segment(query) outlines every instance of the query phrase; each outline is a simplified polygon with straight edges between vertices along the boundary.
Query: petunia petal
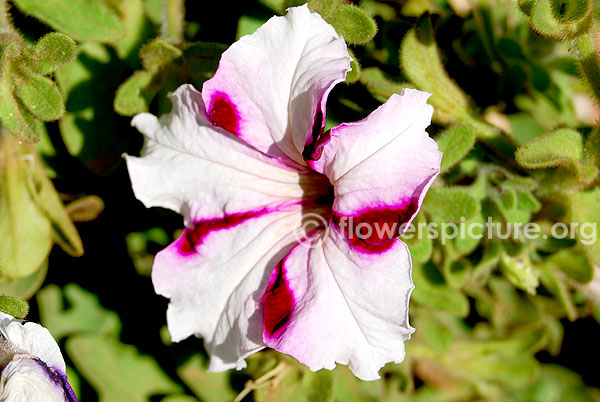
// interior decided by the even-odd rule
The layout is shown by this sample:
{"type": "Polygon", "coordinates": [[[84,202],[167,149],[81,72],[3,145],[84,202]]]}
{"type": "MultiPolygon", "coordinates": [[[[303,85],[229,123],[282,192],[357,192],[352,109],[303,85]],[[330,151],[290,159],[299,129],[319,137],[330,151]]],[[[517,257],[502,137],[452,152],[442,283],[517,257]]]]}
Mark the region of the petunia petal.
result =
{"type": "Polygon", "coordinates": [[[394,95],[385,103],[363,120],[355,123],[346,123],[335,127],[321,137],[311,157],[310,164],[316,171],[325,173],[334,185],[335,199],[333,207],[334,223],[343,229],[347,235],[357,235],[367,243],[361,247],[366,251],[379,251],[376,246],[384,243],[401,233],[401,225],[410,223],[418,211],[428,189],[439,172],[442,154],[424,129],[430,124],[433,108],[426,103],[429,94],[417,90],[405,89],[401,95],[394,95]],[[359,227],[364,222],[363,230],[359,227]]]}
{"type": "Polygon", "coordinates": [[[273,17],[253,34],[243,37],[229,48],[222,56],[217,72],[213,78],[204,83],[202,93],[211,120],[215,126],[223,127],[257,149],[292,166],[305,166],[302,155],[306,142],[310,142],[314,125],[317,135],[324,125],[325,104],[328,93],[335,84],[344,80],[350,61],[346,46],[333,27],[325,22],[318,14],[312,13],[304,6],[289,9],[286,17],[273,17]]]}
{"type": "Polygon", "coordinates": [[[253,149],[222,129],[213,127],[207,119],[201,94],[189,85],[183,85],[172,95],[173,111],[159,119],[150,114],[142,114],[135,117],[132,123],[147,137],[141,158],[126,156],[129,173],[136,197],[148,207],[157,206],[172,209],[184,215],[186,227],[197,221],[218,218],[231,214],[282,204],[305,197],[310,198],[313,191],[317,194],[321,190],[302,185],[312,181],[303,174],[272,163],[272,159],[253,149]]]}
{"type": "Polygon", "coordinates": [[[367,254],[354,251],[350,242],[334,227],[328,232],[315,233],[310,244],[300,243],[278,264],[273,272],[262,301],[264,312],[264,340],[267,346],[294,357],[314,371],[324,368],[333,369],[336,363],[347,364],[358,377],[364,380],[379,379],[378,370],[389,361],[400,362],[405,358],[404,341],[410,338],[413,329],[408,322],[408,299],[413,286],[410,275],[411,269],[410,256],[406,245],[398,240],[392,240],[393,244],[380,254],[367,254]]]}
{"type": "Polygon", "coordinates": [[[243,360],[247,355],[264,347],[262,340],[262,317],[260,311],[260,300],[273,264],[284,256],[294,242],[294,233],[301,225],[301,207],[292,205],[277,211],[266,211],[229,226],[224,225],[218,230],[207,232],[190,252],[188,235],[184,234],[181,238],[156,256],[152,277],[156,292],[171,299],[167,315],[168,326],[173,340],[179,341],[191,335],[201,336],[211,357],[210,370],[218,371],[234,367],[245,367],[243,360]]]}
{"type": "Polygon", "coordinates": [[[5,313],[0,312],[0,331],[5,339],[9,342],[15,353],[25,354],[37,357],[49,366],[57,369],[64,373],[66,368],[65,363],[58,345],[48,330],[40,325],[32,322],[22,322],[5,313]]]}
{"type": "Polygon", "coordinates": [[[64,373],[50,367],[40,359],[17,355],[2,371],[0,393],[0,400],[7,402],[21,402],[25,401],[48,402],[76,402],[77,400],[71,388],[68,383],[64,373]]]}

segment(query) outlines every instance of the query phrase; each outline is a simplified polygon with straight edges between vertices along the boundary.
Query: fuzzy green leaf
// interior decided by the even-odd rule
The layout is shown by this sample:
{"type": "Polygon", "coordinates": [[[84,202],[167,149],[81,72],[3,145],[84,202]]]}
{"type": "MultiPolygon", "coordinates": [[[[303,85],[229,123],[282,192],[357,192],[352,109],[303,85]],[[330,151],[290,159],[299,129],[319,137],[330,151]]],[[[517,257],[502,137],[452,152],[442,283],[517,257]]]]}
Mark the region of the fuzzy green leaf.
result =
{"type": "Polygon", "coordinates": [[[16,93],[19,98],[31,113],[39,119],[43,121],[49,121],[58,120],[64,113],[64,103],[60,92],[52,80],[48,78],[34,73],[26,69],[20,69],[16,84],[16,93]]]}
{"type": "Polygon", "coordinates": [[[124,116],[132,116],[136,114],[148,111],[149,104],[152,98],[145,90],[150,84],[153,78],[153,74],[147,71],[139,70],[141,71],[137,71],[122,84],[117,91],[114,102],[114,108],[116,112],[124,116]]]}
{"type": "Polygon", "coordinates": [[[383,103],[393,94],[400,94],[404,88],[414,87],[411,84],[398,82],[393,81],[384,74],[380,69],[373,67],[368,67],[370,68],[363,69],[360,78],[360,82],[364,85],[374,98],[383,103]]]}
{"type": "Polygon", "coordinates": [[[23,12],[33,16],[49,25],[57,31],[62,31],[77,40],[84,41],[114,42],[120,39],[125,33],[121,22],[116,14],[100,0],[13,0],[14,4],[23,12]]]}
{"type": "Polygon", "coordinates": [[[31,114],[16,98],[13,92],[13,84],[10,76],[12,68],[4,72],[0,76],[0,121],[5,128],[21,141],[30,142],[30,143],[37,142],[42,138],[44,128],[42,123],[31,114]]]}
{"type": "Polygon", "coordinates": [[[464,122],[469,114],[469,102],[467,96],[462,90],[448,75],[444,69],[438,47],[436,43],[430,21],[428,16],[423,16],[418,20],[417,25],[408,32],[402,42],[400,50],[400,64],[404,73],[419,89],[432,93],[430,100],[435,109],[434,119],[443,124],[449,124],[457,122],[464,122]]]}
{"type": "Polygon", "coordinates": [[[445,222],[459,222],[461,219],[468,220],[476,216],[480,210],[480,204],[475,198],[464,191],[456,187],[450,188],[436,188],[430,188],[422,207],[430,214],[440,219],[445,222]]]}
{"type": "Polygon", "coordinates": [[[360,44],[364,44],[373,39],[377,32],[377,25],[374,19],[363,10],[357,6],[344,4],[336,7],[333,12],[324,18],[328,22],[333,25],[337,32],[342,36],[347,43],[355,45],[360,44]]]}
{"type": "Polygon", "coordinates": [[[571,129],[559,129],[535,138],[517,150],[515,154],[516,160],[520,165],[526,168],[532,169],[552,167],[569,164],[579,161],[583,155],[583,139],[580,133],[571,129]]]}
{"type": "Polygon", "coordinates": [[[68,36],[61,33],[53,32],[41,38],[36,44],[31,53],[26,55],[26,62],[29,68],[35,72],[42,74],[48,74],[73,61],[76,55],[77,50],[76,43],[68,36]]]}
{"type": "Polygon", "coordinates": [[[443,154],[441,165],[441,173],[445,172],[450,168],[462,160],[473,147],[475,143],[475,132],[470,125],[460,125],[447,129],[436,139],[440,150],[443,154]]]}
{"type": "Polygon", "coordinates": [[[0,311],[4,313],[8,314],[18,319],[24,319],[29,311],[29,304],[25,301],[18,298],[7,296],[0,296],[0,311]]]}
{"type": "Polygon", "coordinates": [[[539,33],[561,40],[569,39],[584,33],[590,29],[593,17],[591,0],[537,0],[532,4],[525,7],[530,9],[530,14],[532,27],[539,33]]]}
{"type": "Polygon", "coordinates": [[[182,55],[182,51],[178,48],[160,38],[156,38],[142,47],[139,55],[142,60],[142,63],[145,70],[154,73],[161,69],[182,55]]]}

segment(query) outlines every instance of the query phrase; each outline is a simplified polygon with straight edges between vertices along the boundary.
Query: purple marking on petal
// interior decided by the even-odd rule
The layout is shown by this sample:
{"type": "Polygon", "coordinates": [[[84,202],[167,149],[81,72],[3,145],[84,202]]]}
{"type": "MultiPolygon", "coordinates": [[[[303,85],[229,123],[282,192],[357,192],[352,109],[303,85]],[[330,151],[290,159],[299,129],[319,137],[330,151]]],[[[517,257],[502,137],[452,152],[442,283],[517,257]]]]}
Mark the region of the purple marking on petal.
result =
{"type": "Polygon", "coordinates": [[[189,255],[195,253],[196,247],[202,243],[205,236],[214,231],[229,229],[238,225],[249,219],[255,218],[269,212],[266,208],[262,210],[227,215],[222,218],[200,221],[196,222],[192,228],[185,228],[183,234],[176,242],[177,250],[183,255],[189,255]]]}
{"type": "Polygon", "coordinates": [[[211,100],[210,106],[208,110],[208,116],[213,125],[216,126],[221,127],[235,135],[238,136],[239,124],[239,113],[227,94],[223,92],[215,92],[211,100]]]}
{"type": "Polygon", "coordinates": [[[414,198],[408,198],[393,206],[387,206],[376,208],[370,208],[353,215],[342,215],[333,213],[333,223],[337,226],[350,242],[353,248],[368,253],[380,253],[385,251],[393,245],[393,239],[402,234],[406,228],[404,226],[412,217],[418,209],[418,199],[414,198]]]}
{"type": "Polygon", "coordinates": [[[264,333],[266,337],[272,338],[283,331],[286,328],[293,311],[294,297],[286,278],[285,264],[286,258],[283,258],[277,265],[271,276],[265,292],[261,299],[261,305],[263,309],[264,321],[263,320],[264,333]]]}
{"type": "Polygon", "coordinates": [[[63,392],[65,398],[65,402],[78,402],[74,392],[68,383],[67,376],[63,373],[58,368],[50,367],[43,361],[36,357],[32,359],[41,366],[49,380],[53,382],[56,386],[60,387],[63,392]]]}

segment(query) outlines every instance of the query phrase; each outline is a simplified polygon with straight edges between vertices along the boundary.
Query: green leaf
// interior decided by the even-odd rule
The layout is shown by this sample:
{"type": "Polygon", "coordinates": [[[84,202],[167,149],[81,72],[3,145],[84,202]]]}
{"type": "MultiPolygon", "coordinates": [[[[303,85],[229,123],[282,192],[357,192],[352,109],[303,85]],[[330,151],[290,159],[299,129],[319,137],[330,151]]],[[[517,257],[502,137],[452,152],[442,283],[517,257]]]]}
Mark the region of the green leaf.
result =
{"type": "Polygon", "coordinates": [[[530,20],[532,26],[538,33],[562,40],[570,39],[576,36],[583,34],[591,28],[593,13],[593,8],[590,0],[538,0],[529,6],[531,19],[530,20]]]}
{"type": "Polygon", "coordinates": [[[0,141],[0,239],[0,271],[4,277],[12,279],[24,278],[29,276],[41,268],[49,253],[53,242],[50,222],[33,200],[29,190],[29,183],[31,179],[31,170],[36,161],[36,157],[31,146],[27,144],[18,144],[16,139],[11,136],[5,135],[0,141]]]}
{"type": "Polygon", "coordinates": [[[66,114],[58,121],[62,138],[70,154],[76,157],[89,169],[99,175],[108,175],[122,160],[121,154],[126,151],[127,145],[134,136],[122,134],[129,131],[130,123],[113,112],[114,95],[124,76],[124,67],[106,47],[97,43],[88,42],[81,45],[77,59],[56,73],[56,80],[66,100],[66,114]]]}
{"type": "Polygon", "coordinates": [[[407,227],[407,231],[399,238],[408,245],[410,251],[411,257],[414,262],[422,264],[428,261],[431,256],[433,248],[433,245],[424,215],[419,213],[410,226],[407,227]]]}
{"type": "Polygon", "coordinates": [[[572,163],[580,160],[583,155],[583,139],[580,133],[571,129],[559,129],[543,135],[536,137],[532,140],[517,150],[515,154],[516,161],[523,167],[531,169],[554,167],[572,163]]]}
{"type": "Polygon", "coordinates": [[[466,317],[469,312],[469,303],[467,297],[459,291],[450,288],[444,283],[444,279],[434,265],[430,263],[422,266],[414,264],[413,269],[413,279],[415,284],[415,288],[412,294],[412,298],[419,303],[439,310],[445,311],[453,315],[461,317],[466,317]]]}
{"type": "Polygon", "coordinates": [[[114,101],[114,108],[117,113],[126,116],[131,116],[148,111],[149,104],[154,94],[153,91],[145,91],[151,83],[153,78],[153,74],[147,71],[136,71],[133,75],[126,80],[118,89],[114,101]]]}
{"type": "Polygon", "coordinates": [[[557,401],[584,402],[592,402],[597,399],[592,397],[591,393],[582,380],[580,376],[564,367],[556,365],[542,365],[540,372],[536,379],[531,383],[522,388],[513,389],[508,391],[515,400],[524,401],[557,401]]]}
{"type": "Polygon", "coordinates": [[[187,395],[182,394],[180,395],[170,395],[162,399],[161,398],[161,402],[198,402],[198,399],[187,395]]]}
{"type": "Polygon", "coordinates": [[[142,63],[145,70],[154,73],[158,71],[182,55],[182,51],[178,48],[160,38],[156,38],[143,46],[140,50],[140,58],[142,59],[142,63]]]}
{"type": "Polygon", "coordinates": [[[194,355],[184,364],[177,369],[177,374],[190,389],[200,398],[206,402],[217,402],[233,400],[236,396],[236,392],[231,389],[229,382],[229,375],[224,372],[217,373],[207,372],[200,355],[194,355]]]}
{"type": "Polygon", "coordinates": [[[335,377],[331,371],[323,369],[317,372],[308,371],[304,374],[302,382],[306,397],[309,402],[333,402],[335,398],[335,377]]]}
{"type": "Polygon", "coordinates": [[[443,156],[441,164],[441,173],[446,172],[450,168],[462,160],[473,147],[475,143],[475,132],[470,125],[460,125],[448,129],[441,133],[439,137],[436,140],[440,149],[443,153],[443,156]]]}
{"type": "Polygon", "coordinates": [[[34,73],[26,69],[20,69],[16,81],[16,93],[19,98],[31,113],[39,119],[43,121],[49,121],[58,120],[64,113],[64,105],[62,97],[54,82],[48,78],[34,73]]]}
{"type": "Polygon", "coordinates": [[[227,45],[218,43],[204,42],[196,42],[186,47],[183,52],[183,59],[184,65],[192,78],[196,78],[201,75],[209,78],[208,72],[212,77],[212,73],[217,69],[222,53],[227,49],[227,45]]]}
{"type": "Polygon", "coordinates": [[[57,340],[69,335],[80,333],[90,333],[111,335],[117,337],[121,330],[121,324],[117,314],[102,307],[96,295],[83,289],[76,284],[72,283],[66,285],[62,291],[57,285],[49,285],[40,290],[36,296],[38,304],[41,322],[57,340]]]}
{"type": "Polygon", "coordinates": [[[594,273],[594,268],[585,256],[576,250],[564,249],[551,255],[545,262],[552,265],[557,269],[561,270],[570,278],[580,283],[586,283],[592,280],[594,273]]]}
{"type": "Polygon", "coordinates": [[[324,19],[331,24],[347,43],[355,45],[364,44],[372,40],[377,33],[377,25],[374,19],[359,7],[352,5],[344,4],[336,7],[331,14],[324,16],[324,19]]]}
{"type": "Polygon", "coordinates": [[[600,56],[598,52],[598,48],[596,31],[594,30],[586,34],[577,36],[573,41],[574,49],[573,51],[578,63],[581,72],[589,88],[594,95],[596,102],[600,101],[600,56]]]}
{"type": "Polygon", "coordinates": [[[135,68],[139,62],[137,55],[139,48],[146,40],[151,30],[149,27],[144,14],[144,6],[142,0],[129,0],[125,1],[117,1],[116,6],[120,15],[125,34],[113,45],[118,54],[119,58],[127,60],[128,64],[135,68]]]}
{"type": "Polygon", "coordinates": [[[5,128],[21,141],[30,142],[30,143],[37,142],[42,138],[44,129],[43,124],[30,113],[15,97],[13,90],[13,83],[11,79],[13,72],[13,68],[7,68],[0,76],[0,121],[5,128]]]}
{"type": "Polygon", "coordinates": [[[0,294],[16,297],[26,300],[30,299],[41,287],[46,277],[48,266],[47,259],[41,266],[40,268],[30,275],[26,277],[12,280],[4,276],[0,276],[0,294]]]}
{"type": "Polygon", "coordinates": [[[546,265],[541,265],[539,270],[540,280],[546,289],[556,298],[563,308],[567,317],[571,321],[577,320],[577,311],[568,288],[562,280],[557,277],[554,270],[546,265]]]}
{"type": "Polygon", "coordinates": [[[68,36],[61,33],[54,32],[46,35],[39,40],[33,48],[31,53],[26,54],[26,62],[28,67],[36,73],[44,74],[48,74],[57,70],[63,66],[73,61],[76,56],[77,48],[76,43],[68,36]]]}
{"type": "Polygon", "coordinates": [[[572,221],[578,224],[577,230],[575,231],[577,239],[582,245],[589,260],[594,264],[600,266],[600,241],[598,241],[598,231],[600,227],[600,188],[596,187],[587,191],[579,192],[571,196],[571,211],[572,221]]]}
{"type": "Polygon", "coordinates": [[[14,4],[24,13],[33,16],[49,25],[56,30],[63,32],[77,40],[82,41],[116,42],[125,34],[123,26],[117,15],[100,0],[13,0],[14,4]]]}
{"type": "Polygon", "coordinates": [[[421,332],[427,343],[436,353],[443,353],[452,345],[452,334],[450,330],[440,322],[437,319],[435,315],[426,315],[424,314],[419,317],[418,324],[416,326],[417,330],[421,332]]]}
{"type": "Polygon", "coordinates": [[[457,187],[440,188],[436,187],[430,189],[423,204],[423,208],[431,215],[440,219],[444,222],[457,222],[468,220],[474,218],[480,211],[480,203],[471,195],[457,187]]]}
{"type": "Polygon", "coordinates": [[[404,75],[420,89],[432,93],[430,101],[434,108],[434,120],[443,124],[452,124],[469,120],[469,101],[466,95],[448,75],[444,69],[438,48],[433,33],[430,21],[428,16],[423,16],[417,22],[416,26],[405,35],[400,48],[400,62],[404,75]]]}
{"type": "Polygon", "coordinates": [[[243,36],[252,34],[261,26],[266,22],[265,19],[252,17],[252,16],[243,15],[239,18],[238,23],[236,36],[236,40],[238,40],[243,36]]]}
{"type": "MultiPolygon", "coordinates": [[[[538,212],[542,206],[540,202],[528,191],[508,189],[501,193],[495,190],[491,190],[489,194],[490,197],[506,221],[510,223],[519,223],[524,224],[530,221],[533,213],[538,212]]],[[[515,226],[515,231],[520,229],[522,226],[515,226]]]]}
{"type": "Polygon", "coordinates": [[[374,98],[383,103],[393,94],[400,94],[404,88],[413,87],[411,84],[395,82],[386,76],[380,69],[374,67],[370,67],[362,70],[360,78],[360,82],[364,85],[374,98]]]}
{"type": "Polygon", "coordinates": [[[350,64],[351,70],[347,73],[345,82],[349,84],[357,82],[360,78],[361,74],[361,66],[351,49],[347,48],[348,52],[351,58],[351,60],[350,64]]]}
{"type": "Polygon", "coordinates": [[[29,311],[29,304],[25,301],[15,297],[7,296],[0,296],[0,311],[6,314],[8,314],[18,319],[24,319],[27,315],[29,311]]]}
{"type": "Polygon", "coordinates": [[[138,350],[133,346],[124,344],[115,339],[98,334],[84,334],[69,337],[66,343],[66,350],[78,370],[98,392],[100,401],[119,401],[142,402],[149,400],[151,395],[177,393],[182,391],[181,387],[173,382],[164,372],[154,359],[148,356],[139,354],[138,350]]]}
{"type": "Polygon", "coordinates": [[[47,219],[51,222],[53,239],[63,250],[73,256],[82,256],[84,251],[81,239],[64,206],[52,182],[47,176],[43,167],[39,162],[33,164],[30,177],[28,183],[29,190],[32,198],[39,208],[46,215],[47,219]]]}

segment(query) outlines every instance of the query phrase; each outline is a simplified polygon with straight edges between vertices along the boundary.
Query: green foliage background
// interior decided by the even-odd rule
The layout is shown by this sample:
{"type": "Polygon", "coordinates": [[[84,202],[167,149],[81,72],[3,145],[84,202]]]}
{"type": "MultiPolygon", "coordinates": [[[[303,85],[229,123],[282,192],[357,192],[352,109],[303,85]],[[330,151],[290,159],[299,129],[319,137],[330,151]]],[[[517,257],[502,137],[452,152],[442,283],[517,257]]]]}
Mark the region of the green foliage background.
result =
{"type": "Polygon", "coordinates": [[[289,357],[269,350],[251,356],[242,372],[206,373],[207,357],[199,339],[171,344],[165,324],[166,300],[154,294],[149,276],[154,254],[180,234],[181,217],[163,209],[147,210],[134,199],[121,154],[139,152],[143,138],[130,125],[130,116],[147,110],[159,115],[171,109],[165,95],[187,81],[198,87],[215,72],[220,55],[236,38],[252,32],[270,17],[302,2],[290,0],[259,0],[234,7],[227,2],[213,2],[209,12],[203,2],[174,0],[0,0],[0,294],[0,309],[23,318],[29,307],[18,299],[31,299],[28,319],[43,323],[60,343],[67,361],[69,381],[82,401],[219,401],[228,400],[285,401],[589,401],[600,400],[597,372],[600,307],[600,242],[588,243],[583,235],[570,239],[556,239],[550,229],[555,222],[600,225],[600,133],[597,126],[600,91],[598,4],[590,0],[360,0],[313,0],[308,3],[344,36],[355,59],[345,84],[338,85],[329,97],[328,125],[361,119],[392,94],[410,86],[433,93],[430,102],[435,107],[434,124],[428,129],[444,152],[441,174],[429,192],[416,223],[484,223],[488,218],[501,225],[535,222],[543,229],[540,239],[477,238],[479,233],[448,241],[405,238],[412,252],[415,287],[411,302],[411,324],[418,329],[407,346],[407,361],[383,368],[381,381],[363,382],[353,377],[346,367],[312,373],[289,357]]]}

